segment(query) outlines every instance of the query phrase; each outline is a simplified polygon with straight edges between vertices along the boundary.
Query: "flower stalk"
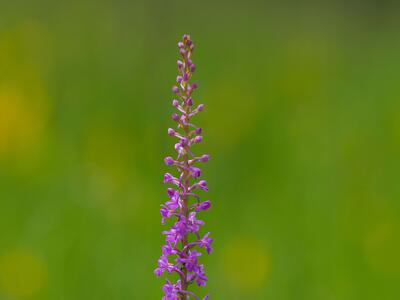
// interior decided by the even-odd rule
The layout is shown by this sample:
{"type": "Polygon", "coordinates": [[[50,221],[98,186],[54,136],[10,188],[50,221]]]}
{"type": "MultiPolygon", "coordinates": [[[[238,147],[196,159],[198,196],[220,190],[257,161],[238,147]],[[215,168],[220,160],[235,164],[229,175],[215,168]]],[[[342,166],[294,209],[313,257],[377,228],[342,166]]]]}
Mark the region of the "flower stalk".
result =
{"type": "MultiPolygon", "coordinates": [[[[197,258],[203,255],[194,248],[204,248],[209,255],[212,251],[211,245],[213,241],[209,236],[209,232],[202,236],[200,234],[200,229],[205,223],[197,218],[197,212],[208,210],[212,204],[209,200],[203,201],[198,194],[199,190],[207,192],[208,188],[205,180],[200,180],[202,170],[196,165],[209,161],[209,154],[197,156],[192,152],[192,147],[203,140],[201,135],[202,129],[192,123],[191,119],[204,109],[203,103],[195,106],[192,94],[197,87],[197,83],[191,83],[191,78],[196,67],[191,60],[194,46],[190,36],[185,34],[181,42],[177,42],[181,59],[177,61],[179,75],[176,79],[177,85],[173,85],[172,92],[179,98],[172,101],[172,106],[176,108],[177,112],[173,113],[171,118],[176,124],[176,129],[171,128],[167,131],[169,135],[179,140],[175,145],[176,158],[169,156],[164,159],[165,164],[176,168],[179,175],[176,177],[169,173],[164,174],[164,183],[172,184],[175,188],[167,188],[168,200],[162,205],[160,210],[163,225],[167,219],[173,219],[174,223],[169,230],[162,232],[165,237],[165,244],[162,248],[162,254],[158,261],[158,265],[154,272],[158,276],[165,272],[177,274],[179,278],[175,284],[167,279],[163,289],[164,293],[163,300],[178,300],[199,299],[194,293],[188,290],[190,284],[195,283],[199,286],[206,286],[207,277],[204,272],[204,265],[200,264],[197,258]]],[[[207,294],[202,300],[209,299],[207,294]]]]}

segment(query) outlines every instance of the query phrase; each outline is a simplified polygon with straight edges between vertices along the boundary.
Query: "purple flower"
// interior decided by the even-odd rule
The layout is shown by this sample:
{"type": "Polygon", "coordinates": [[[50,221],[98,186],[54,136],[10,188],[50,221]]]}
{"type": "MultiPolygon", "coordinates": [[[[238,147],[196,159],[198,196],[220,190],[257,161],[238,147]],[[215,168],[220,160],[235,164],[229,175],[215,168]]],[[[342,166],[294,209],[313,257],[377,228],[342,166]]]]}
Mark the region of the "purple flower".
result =
{"type": "MultiPolygon", "coordinates": [[[[162,223],[169,219],[174,222],[170,228],[162,232],[165,237],[165,243],[162,247],[162,254],[158,260],[154,273],[159,276],[165,272],[170,273],[177,273],[180,279],[175,283],[167,280],[163,287],[163,300],[187,300],[188,298],[201,299],[188,289],[191,283],[196,283],[200,286],[205,286],[207,279],[204,270],[204,265],[198,263],[201,253],[194,248],[204,249],[209,255],[212,251],[211,245],[214,240],[209,237],[210,233],[200,234],[201,227],[205,225],[204,221],[198,219],[197,214],[210,208],[211,204],[209,200],[202,201],[199,196],[195,194],[197,190],[208,191],[206,180],[199,179],[203,173],[197,164],[208,162],[209,154],[195,155],[191,148],[194,144],[202,141],[202,128],[193,124],[192,118],[204,109],[204,104],[195,105],[191,93],[197,88],[197,84],[189,82],[196,67],[191,60],[194,47],[189,35],[184,35],[178,46],[181,59],[177,61],[178,69],[178,74],[176,78],[177,85],[172,87],[172,92],[176,94],[172,104],[177,111],[172,114],[172,119],[175,123],[176,128],[168,128],[168,135],[178,139],[174,147],[177,156],[167,156],[164,160],[165,164],[176,169],[177,174],[165,173],[164,178],[164,183],[170,183],[176,187],[167,189],[167,199],[160,209],[162,223]]],[[[202,300],[207,300],[209,295],[205,295],[202,300]]]]}
{"type": "Polygon", "coordinates": [[[179,88],[177,86],[173,86],[172,88],[172,92],[176,94],[179,93],[179,88]]]}
{"type": "Polygon", "coordinates": [[[200,228],[200,226],[204,225],[204,221],[203,221],[196,219],[196,212],[191,212],[188,219],[187,226],[188,230],[192,232],[198,232],[200,228]]]}
{"type": "Polygon", "coordinates": [[[201,169],[196,167],[191,167],[189,168],[190,174],[193,176],[191,177],[197,178],[201,176],[201,169]]]}
{"type": "Polygon", "coordinates": [[[196,279],[195,279],[198,286],[205,286],[206,284],[207,278],[204,272],[204,266],[200,264],[196,270],[196,279]]]}
{"type": "Polygon", "coordinates": [[[165,164],[168,165],[173,165],[175,161],[174,160],[172,157],[166,157],[164,160],[165,164]]]}
{"type": "Polygon", "coordinates": [[[172,284],[168,279],[163,287],[164,297],[163,296],[162,300],[179,300],[179,298],[178,294],[181,289],[181,284],[179,279],[176,284],[172,284]]]}
{"type": "Polygon", "coordinates": [[[177,262],[178,262],[184,265],[188,272],[195,272],[198,267],[198,262],[197,257],[202,255],[201,254],[195,250],[192,251],[189,251],[189,254],[184,258],[177,258],[177,262]]]}
{"type": "Polygon", "coordinates": [[[158,267],[154,270],[155,274],[159,277],[164,272],[172,273],[172,272],[175,268],[174,264],[169,263],[167,257],[163,255],[159,258],[158,263],[158,267]]]}
{"type": "Polygon", "coordinates": [[[203,162],[207,162],[209,159],[210,158],[208,154],[206,154],[202,155],[199,159],[199,161],[203,162]]]}
{"type": "Polygon", "coordinates": [[[195,210],[198,212],[202,210],[208,210],[211,206],[211,202],[207,200],[208,201],[201,202],[195,205],[195,210]]]}
{"type": "Polygon", "coordinates": [[[208,237],[210,233],[208,232],[209,233],[205,234],[203,238],[199,241],[199,245],[201,248],[205,248],[208,254],[210,254],[212,251],[211,245],[213,241],[213,239],[208,237]]]}

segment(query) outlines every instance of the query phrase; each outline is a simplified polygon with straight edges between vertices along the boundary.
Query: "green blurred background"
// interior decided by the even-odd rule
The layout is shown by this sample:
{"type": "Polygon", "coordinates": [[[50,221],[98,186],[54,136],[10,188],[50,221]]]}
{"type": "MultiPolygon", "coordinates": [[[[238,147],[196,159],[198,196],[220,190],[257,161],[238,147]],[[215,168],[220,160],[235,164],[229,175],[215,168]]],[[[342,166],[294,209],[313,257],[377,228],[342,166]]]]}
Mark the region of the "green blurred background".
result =
{"type": "Polygon", "coordinates": [[[1,1],[0,22],[0,299],[87,300],[160,299],[163,280],[156,278],[153,273],[163,240],[158,208],[166,196],[162,176],[166,169],[161,158],[173,152],[173,142],[166,134],[172,111],[170,90],[176,75],[177,41],[184,32],[190,33],[197,47],[193,58],[198,67],[195,77],[200,86],[196,96],[207,106],[197,121],[203,126],[205,139],[199,150],[209,152],[213,158],[203,172],[208,181],[213,208],[203,215],[215,240],[213,256],[201,258],[207,267],[209,282],[205,289],[212,299],[292,299],[301,300],[400,299],[400,159],[400,8],[395,1],[174,1],[28,1],[1,1]]]}

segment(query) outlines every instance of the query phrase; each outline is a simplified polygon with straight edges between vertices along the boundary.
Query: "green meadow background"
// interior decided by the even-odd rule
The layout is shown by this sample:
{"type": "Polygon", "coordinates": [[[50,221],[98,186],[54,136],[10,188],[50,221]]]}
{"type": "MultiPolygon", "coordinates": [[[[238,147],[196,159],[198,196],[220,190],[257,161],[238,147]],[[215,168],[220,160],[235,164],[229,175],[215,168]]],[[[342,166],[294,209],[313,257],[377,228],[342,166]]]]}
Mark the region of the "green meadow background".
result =
{"type": "Polygon", "coordinates": [[[198,67],[195,76],[199,86],[195,100],[205,103],[206,109],[196,120],[204,129],[204,142],[197,149],[212,154],[212,159],[204,168],[204,178],[208,180],[213,208],[203,216],[215,240],[213,255],[203,257],[210,283],[198,294],[210,293],[210,299],[333,300],[400,300],[400,8],[396,1],[208,1],[122,1],[55,1],[3,0],[0,11],[0,300],[147,300],[160,299],[164,278],[156,278],[153,273],[163,240],[158,206],[167,199],[162,174],[169,169],[163,163],[163,157],[173,153],[173,140],[167,136],[166,129],[172,125],[171,89],[176,75],[177,42],[183,33],[190,33],[197,47],[193,58],[198,67]]]}

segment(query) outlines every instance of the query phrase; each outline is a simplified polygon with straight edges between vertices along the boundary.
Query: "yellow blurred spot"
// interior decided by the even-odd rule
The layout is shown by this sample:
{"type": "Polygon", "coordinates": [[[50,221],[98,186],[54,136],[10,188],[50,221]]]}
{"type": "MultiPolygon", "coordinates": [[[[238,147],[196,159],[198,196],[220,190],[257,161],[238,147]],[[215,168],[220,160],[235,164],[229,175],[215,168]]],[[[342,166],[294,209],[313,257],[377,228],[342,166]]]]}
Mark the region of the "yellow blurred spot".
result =
{"type": "Polygon", "coordinates": [[[41,26],[34,22],[25,22],[0,33],[0,74],[0,159],[12,163],[14,167],[22,167],[28,170],[32,169],[32,165],[39,156],[44,135],[44,131],[48,118],[49,105],[42,79],[48,57],[46,37],[41,26]]]}
{"type": "Polygon", "coordinates": [[[368,261],[373,268],[379,271],[389,274],[400,274],[400,228],[393,220],[387,219],[386,221],[372,228],[367,235],[364,242],[364,248],[368,261]]]}
{"type": "Polygon", "coordinates": [[[271,269],[271,263],[270,256],[266,248],[256,239],[249,237],[238,237],[227,245],[222,257],[223,268],[227,278],[236,289],[247,291],[256,291],[264,286],[271,269]]]}
{"type": "Polygon", "coordinates": [[[29,297],[35,295],[43,288],[46,275],[46,269],[44,264],[41,259],[30,252],[25,250],[19,250],[15,249],[3,255],[0,259],[0,293],[4,293],[12,297],[29,297]]]}
{"type": "Polygon", "coordinates": [[[45,107],[38,102],[34,101],[30,101],[25,97],[23,92],[14,85],[0,85],[0,156],[9,155],[22,154],[31,151],[35,149],[42,135],[42,131],[44,126],[44,114],[46,110],[45,107]]]}

